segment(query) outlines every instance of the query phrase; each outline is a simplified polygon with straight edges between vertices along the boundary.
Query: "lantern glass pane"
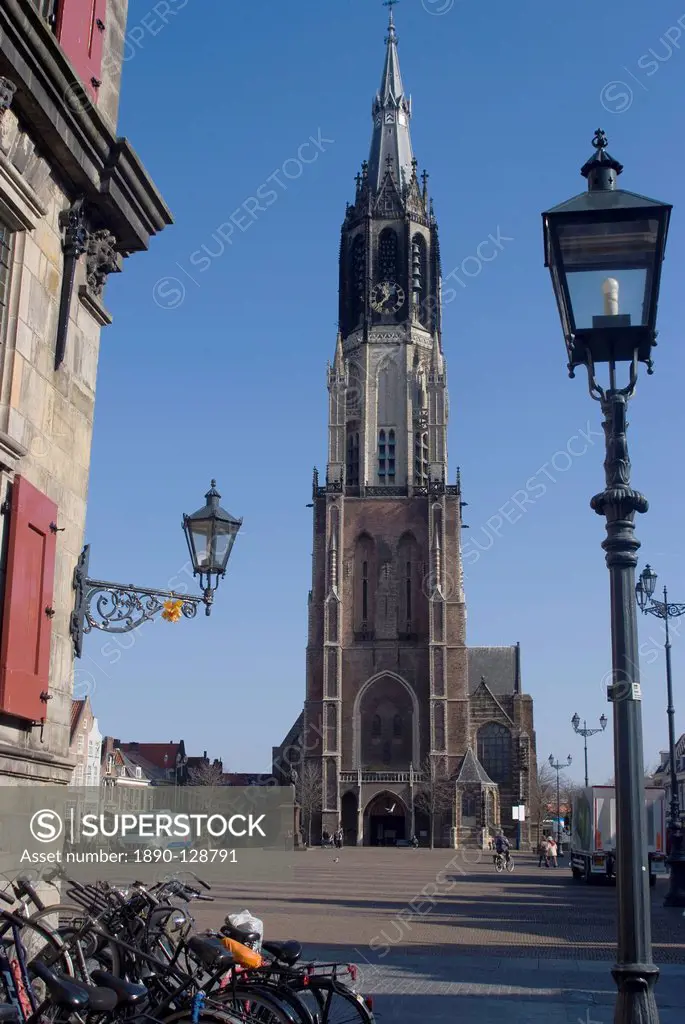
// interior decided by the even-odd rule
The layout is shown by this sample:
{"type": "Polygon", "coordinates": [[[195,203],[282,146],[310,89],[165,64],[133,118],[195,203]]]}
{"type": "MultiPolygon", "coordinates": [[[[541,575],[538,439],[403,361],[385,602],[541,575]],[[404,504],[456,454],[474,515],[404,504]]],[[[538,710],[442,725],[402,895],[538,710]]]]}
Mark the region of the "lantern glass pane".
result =
{"type": "MultiPolygon", "coordinates": [[[[628,326],[643,326],[649,323],[653,273],[656,268],[659,220],[654,217],[625,221],[583,221],[558,225],[558,240],[562,267],[566,277],[575,330],[586,330],[598,325],[593,318],[618,315],[631,317],[628,326]]],[[[606,320],[601,326],[611,326],[606,320]]]]}

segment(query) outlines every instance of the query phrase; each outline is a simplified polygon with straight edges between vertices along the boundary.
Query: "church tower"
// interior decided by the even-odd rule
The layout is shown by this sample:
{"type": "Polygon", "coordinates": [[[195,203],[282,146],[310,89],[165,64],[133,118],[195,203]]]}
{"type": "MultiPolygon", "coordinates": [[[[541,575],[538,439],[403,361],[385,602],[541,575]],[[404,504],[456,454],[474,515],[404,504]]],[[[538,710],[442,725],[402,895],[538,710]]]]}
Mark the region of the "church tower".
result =
{"type": "Polygon", "coordinates": [[[464,600],[460,561],[461,504],[459,486],[447,482],[447,391],[440,318],[440,261],[438,233],[425,171],[420,177],[410,138],[411,102],[404,89],[399,63],[396,32],[391,11],[381,83],[372,103],[373,127],[369,157],[357,176],[354,201],[346,210],[340,245],[339,330],[333,364],[329,369],[329,449],[325,484],[314,484],[314,576],[311,596],[305,735],[308,756],[321,761],[324,829],[355,824],[361,839],[364,807],[382,784],[362,781],[379,773],[405,778],[433,759],[449,770],[451,761],[464,754],[469,730],[464,600]],[[350,784],[356,789],[354,815],[345,794],[350,784]]]}
{"type": "MultiPolygon", "coordinates": [[[[510,804],[521,796],[524,755],[517,754],[522,733],[533,728],[523,723],[514,698],[519,693],[518,648],[482,648],[467,652],[465,603],[460,548],[462,501],[459,477],[448,483],[447,443],[448,393],[441,327],[441,274],[438,229],[425,171],[420,175],[410,136],[412,106],[400,73],[398,44],[391,4],[383,70],[373,103],[370,153],[357,176],[353,203],[347,205],[341,234],[339,277],[339,329],[327,378],[329,397],[328,452],[325,482],[313,471],[313,577],[309,608],[305,707],[287,742],[297,735],[297,781],[304,818],[318,805],[312,834],[343,828],[347,842],[370,843],[428,835],[427,790],[439,795],[440,813],[430,825],[438,842],[451,845],[481,838],[481,828],[499,825],[499,789],[479,757],[482,732],[490,745],[482,746],[505,779],[510,804]],[[479,683],[483,651],[498,683],[479,683]]],[[[283,781],[290,781],[294,760],[275,747],[274,762],[283,781]]]]}

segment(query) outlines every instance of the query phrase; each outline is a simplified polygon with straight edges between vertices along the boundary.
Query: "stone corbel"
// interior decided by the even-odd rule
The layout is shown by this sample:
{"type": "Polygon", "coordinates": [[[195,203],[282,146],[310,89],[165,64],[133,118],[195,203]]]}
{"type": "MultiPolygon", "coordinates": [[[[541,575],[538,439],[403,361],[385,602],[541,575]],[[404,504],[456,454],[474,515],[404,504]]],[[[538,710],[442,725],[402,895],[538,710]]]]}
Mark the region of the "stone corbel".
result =
{"type": "Polygon", "coordinates": [[[7,109],[8,110],[12,103],[16,89],[16,85],[7,78],[0,76],[0,120],[7,109]]]}
{"type": "Polygon", "coordinates": [[[112,322],[112,318],[102,302],[102,295],[108,274],[121,272],[124,260],[117,250],[117,239],[108,229],[99,229],[89,234],[86,253],[86,269],[87,283],[79,288],[79,299],[100,326],[106,326],[112,322]]]}
{"type": "Polygon", "coordinates": [[[64,262],[55,351],[55,370],[59,368],[64,360],[68,330],[70,309],[78,259],[88,248],[88,231],[85,216],[84,202],[82,198],[75,201],[71,207],[60,215],[60,224],[64,231],[63,246],[64,262]]]}

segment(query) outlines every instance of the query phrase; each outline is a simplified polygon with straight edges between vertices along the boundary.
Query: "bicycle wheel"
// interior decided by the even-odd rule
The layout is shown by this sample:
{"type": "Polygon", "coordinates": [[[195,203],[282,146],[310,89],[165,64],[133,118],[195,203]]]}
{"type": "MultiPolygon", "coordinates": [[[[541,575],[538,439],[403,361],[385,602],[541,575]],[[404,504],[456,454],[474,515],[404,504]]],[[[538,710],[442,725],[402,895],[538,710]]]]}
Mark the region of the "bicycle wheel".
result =
{"type": "Polygon", "coordinates": [[[196,1021],[195,1016],[191,1010],[180,1011],[173,1014],[160,1020],[160,1024],[242,1024],[249,1019],[228,1009],[219,1011],[217,1010],[205,1011],[204,1009],[200,1011],[199,1017],[196,1021]]]}
{"type": "Polygon", "coordinates": [[[321,977],[310,977],[306,985],[298,985],[296,990],[305,1003],[309,1002],[309,1008],[315,1000],[317,1007],[316,1014],[312,1013],[319,1024],[352,1024],[359,1021],[363,1024],[374,1024],[374,1015],[362,996],[354,992],[344,984],[331,978],[321,977]],[[309,999],[309,994],[313,999],[309,999]]]}
{"type": "Polygon", "coordinates": [[[514,871],[514,863],[513,858],[510,858],[507,863],[506,866],[508,872],[511,873],[514,871]]]}
{"type": "Polygon", "coordinates": [[[229,985],[225,991],[226,995],[222,997],[221,1006],[243,1016],[241,1019],[262,1024],[299,1024],[298,1019],[275,995],[261,988],[249,985],[229,985]]]}
{"type": "Polygon", "coordinates": [[[35,913],[29,918],[29,922],[39,924],[59,936],[70,952],[75,975],[88,984],[92,970],[101,969],[116,976],[121,975],[121,960],[117,946],[105,936],[93,930],[79,936],[78,933],[89,916],[82,906],[62,904],[56,904],[35,913]]]}
{"type": "MultiPolygon", "coordinates": [[[[297,993],[293,992],[284,985],[259,979],[254,984],[254,990],[258,993],[264,993],[269,997],[274,998],[285,1011],[293,1024],[318,1024],[318,1016],[312,1014],[306,1004],[299,998],[297,993]]],[[[230,984],[220,993],[212,993],[212,999],[221,1002],[233,999],[230,984]]],[[[249,983],[251,991],[253,983],[249,983]]]]}
{"type": "MultiPolygon", "coordinates": [[[[13,915],[3,914],[0,918],[0,946],[10,965],[9,975],[5,980],[5,989],[14,990],[15,996],[23,1007],[26,1016],[30,1016],[49,995],[44,982],[35,975],[34,965],[38,962],[69,976],[74,976],[73,965],[69,955],[59,936],[53,935],[49,930],[13,915]]],[[[54,1007],[45,1013],[45,1017],[50,1020],[59,1014],[58,1008],[54,1007]]]]}
{"type": "Polygon", "coordinates": [[[502,858],[498,856],[495,860],[495,868],[498,873],[502,873],[504,869],[502,858]]]}

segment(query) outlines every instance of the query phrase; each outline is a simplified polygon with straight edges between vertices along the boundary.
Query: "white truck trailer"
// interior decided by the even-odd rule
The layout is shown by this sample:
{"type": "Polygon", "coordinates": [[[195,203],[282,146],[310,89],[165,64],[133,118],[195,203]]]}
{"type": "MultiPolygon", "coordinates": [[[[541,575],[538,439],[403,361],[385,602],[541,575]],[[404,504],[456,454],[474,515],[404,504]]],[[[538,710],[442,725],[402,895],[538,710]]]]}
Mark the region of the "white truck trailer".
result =
{"type": "MultiPolygon", "coordinates": [[[[598,878],[614,878],[616,865],[616,809],[615,788],[611,786],[592,786],[579,791],[573,799],[570,867],[574,877],[589,883],[598,878]]],[[[650,885],[655,885],[657,875],[666,873],[665,858],[666,829],[665,824],[665,791],[657,787],[645,787],[645,797],[650,885]]]]}

